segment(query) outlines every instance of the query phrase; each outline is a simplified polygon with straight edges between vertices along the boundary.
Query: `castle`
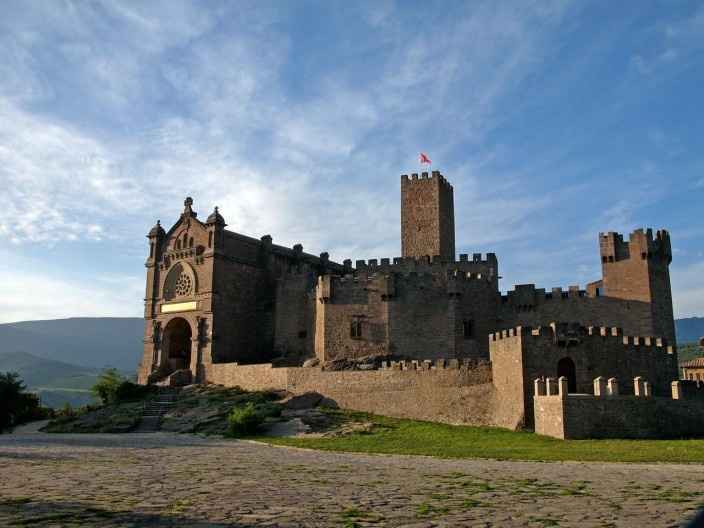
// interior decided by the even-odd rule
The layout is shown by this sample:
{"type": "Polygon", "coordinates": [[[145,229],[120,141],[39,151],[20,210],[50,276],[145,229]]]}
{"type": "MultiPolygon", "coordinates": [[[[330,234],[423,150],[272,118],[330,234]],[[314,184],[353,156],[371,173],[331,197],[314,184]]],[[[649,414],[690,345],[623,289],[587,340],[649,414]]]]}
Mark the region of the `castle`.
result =
{"type": "MultiPolygon", "coordinates": [[[[423,391],[424,405],[438,411],[391,411],[399,415],[428,418],[445,413],[444,421],[502,425],[507,427],[534,426],[533,378],[558,377],[566,380],[565,393],[591,392],[594,378],[605,376],[622,378],[622,389],[632,389],[634,377],[647,378],[653,396],[670,395],[670,382],[678,377],[669,268],[672,256],[668,231],[635,230],[626,241],[622,235],[611,232],[598,235],[603,278],[581,289],[577,286],[547,290],[520,284],[503,296],[499,289],[499,264],[495,253],[456,256],[453,187],[441,173],[435,172],[401,176],[401,257],[335,262],[325,253],[307,254],[299,243],[290,248],[274,244],[270,234],[258,239],[229,231],[217,207],[204,222],[198,219],[191,198],[186,199],[183,212],[167,233],[158,222],[148,234],[144,353],[138,374],[139,382],[238,384],[245,388],[276,388],[329,391],[355,408],[366,398],[380,399],[398,377],[398,390],[423,391]],[[371,356],[385,360],[371,372],[332,372],[325,367],[340,361],[363,361],[371,356]],[[455,400],[460,393],[476,403],[472,416],[456,416],[443,402],[455,400]],[[356,384],[365,395],[352,400],[334,388],[337,382],[348,389],[356,384]],[[410,371],[426,376],[409,383],[402,378],[410,371]]],[[[381,411],[373,402],[361,410],[381,411]]]]}

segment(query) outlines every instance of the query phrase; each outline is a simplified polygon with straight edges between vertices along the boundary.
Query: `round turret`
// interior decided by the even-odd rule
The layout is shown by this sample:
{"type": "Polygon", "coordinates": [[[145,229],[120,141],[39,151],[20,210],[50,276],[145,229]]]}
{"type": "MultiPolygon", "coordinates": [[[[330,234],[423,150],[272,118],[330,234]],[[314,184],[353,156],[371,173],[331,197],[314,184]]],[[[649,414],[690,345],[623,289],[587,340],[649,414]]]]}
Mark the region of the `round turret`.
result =
{"type": "Polygon", "coordinates": [[[217,205],[207,219],[206,224],[215,224],[225,226],[226,224],[224,218],[220,214],[217,205]]]}
{"type": "Polygon", "coordinates": [[[148,235],[149,238],[154,237],[164,237],[166,233],[160,224],[160,220],[157,220],[157,222],[153,228],[150,231],[148,235]]]}

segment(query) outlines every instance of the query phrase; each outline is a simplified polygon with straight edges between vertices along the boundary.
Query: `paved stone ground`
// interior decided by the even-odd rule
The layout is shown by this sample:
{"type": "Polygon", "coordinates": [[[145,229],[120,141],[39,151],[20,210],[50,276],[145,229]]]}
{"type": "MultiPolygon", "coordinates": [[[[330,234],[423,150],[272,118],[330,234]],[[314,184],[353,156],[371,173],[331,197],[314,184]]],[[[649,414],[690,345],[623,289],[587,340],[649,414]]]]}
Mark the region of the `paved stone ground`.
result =
{"type": "Polygon", "coordinates": [[[392,526],[430,527],[435,526],[524,526],[645,527],[676,526],[704,501],[704,466],[505,462],[485,460],[444,460],[422,457],[357,455],[290,449],[252,443],[161,433],[142,435],[61,435],[27,434],[0,436],[0,526],[193,526],[197,527],[392,526]]]}

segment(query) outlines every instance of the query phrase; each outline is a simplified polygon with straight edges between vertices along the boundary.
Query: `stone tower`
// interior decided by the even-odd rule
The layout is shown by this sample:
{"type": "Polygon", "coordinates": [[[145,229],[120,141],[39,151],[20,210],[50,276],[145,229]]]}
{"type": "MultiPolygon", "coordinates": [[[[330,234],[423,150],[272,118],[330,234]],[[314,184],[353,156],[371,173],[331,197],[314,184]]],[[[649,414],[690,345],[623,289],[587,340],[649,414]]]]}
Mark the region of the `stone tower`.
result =
{"type": "Polygon", "coordinates": [[[632,311],[638,311],[641,306],[647,307],[650,315],[650,328],[644,327],[643,331],[651,335],[662,336],[668,339],[671,343],[675,343],[675,334],[669,268],[672,258],[670,235],[666,230],[657,231],[654,237],[652,229],[639,229],[630,234],[629,242],[624,242],[622,234],[612,232],[600,234],[600,250],[602,262],[603,281],[600,295],[612,298],[633,301],[632,311]]]}
{"type": "Polygon", "coordinates": [[[402,257],[412,257],[439,256],[444,261],[455,261],[454,201],[452,185],[437,171],[433,171],[430,177],[427,172],[423,172],[420,178],[414,173],[410,178],[406,175],[401,176],[401,213],[402,257]]]}

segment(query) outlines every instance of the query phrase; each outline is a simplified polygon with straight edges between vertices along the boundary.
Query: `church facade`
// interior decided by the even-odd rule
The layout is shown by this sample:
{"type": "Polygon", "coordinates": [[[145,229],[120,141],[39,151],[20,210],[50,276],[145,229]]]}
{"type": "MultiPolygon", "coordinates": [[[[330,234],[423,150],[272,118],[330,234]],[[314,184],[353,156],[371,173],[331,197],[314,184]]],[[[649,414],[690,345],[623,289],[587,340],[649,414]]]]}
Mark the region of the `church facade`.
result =
{"type": "Polygon", "coordinates": [[[137,374],[141,383],[157,381],[178,373],[187,381],[208,382],[209,366],[222,363],[259,364],[275,361],[293,366],[315,357],[323,365],[336,360],[378,356],[423,360],[442,359],[482,361],[490,358],[490,335],[520,326],[535,327],[558,321],[576,322],[584,326],[618,328],[623,335],[656,336],[674,345],[675,340],[669,270],[672,254],[667,231],[635,230],[626,241],[621,234],[611,232],[598,235],[603,278],[582,288],[575,286],[545,290],[530,284],[518,285],[503,295],[499,289],[499,263],[495,254],[455,254],[454,188],[438,171],[401,176],[401,257],[333,262],[326,253],[308,254],[299,243],[290,248],[274,244],[271,235],[254,238],[227,230],[225,220],[217,208],[203,221],[197,217],[191,198],[186,199],[182,214],[167,232],[158,221],[148,234],[149,248],[146,270],[144,354],[137,374]]]}

